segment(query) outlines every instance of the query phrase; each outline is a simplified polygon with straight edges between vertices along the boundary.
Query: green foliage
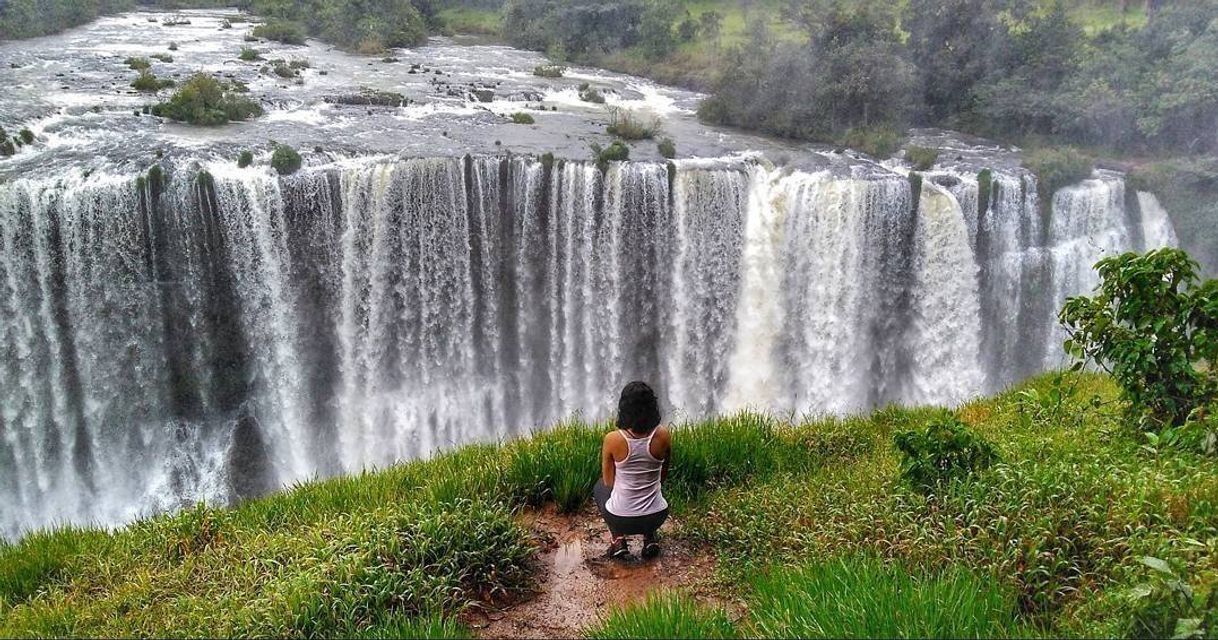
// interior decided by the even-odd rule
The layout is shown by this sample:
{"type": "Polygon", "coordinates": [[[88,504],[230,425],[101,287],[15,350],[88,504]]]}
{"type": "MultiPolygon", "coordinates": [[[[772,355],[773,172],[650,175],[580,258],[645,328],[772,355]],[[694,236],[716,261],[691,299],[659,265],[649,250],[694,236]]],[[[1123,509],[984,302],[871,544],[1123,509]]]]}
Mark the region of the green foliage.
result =
{"type": "Polygon", "coordinates": [[[304,45],[306,37],[306,33],[303,27],[298,23],[290,20],[278,19],[273,19],[255,27],[252,33],[255,37],[279,42],[291,45],[304,45]]]}
{"type": "Polygon", "coordinates": [[[28,128],[23,127],[19,132],[18,136],[22,143],[27,145],[33,143],[35,139],[33,132],[28,128]]]}
{"type": "Polygon", "coordinates": [[[152,114],[192,124],[211,126],[221,125],[231,121],[239,121],[262,115],[263,109],[258,103],[237,94],[232,87],[205,73],[197,73],[180,86],[168,100],[152,107],[152,114]]]}
{"type": "Polygon", "coordinates": [[[586,83],[582,83],[578,88],[580,100],[586,102],[597,104],[604,104],[606,100],[604,96],[600,91],[586,83]]]}
{"type": "Polygon", "coordinates": [[[68,527],[51,531],[33,533],[24,537],[19,546],[0,545],[0,564],[5,570],[0,573],[0,611],[7,605],[12,606],[33,597],[47,584],[62,578],[86,550],[93,551],[104,549],[109,539],[109,534],[100,531],[68,527]]]}
{"type": "Polygon", "coordinates": [[[162,89],[174,86],[175,82],[171,79],[160,79],[154,74],[146,70],[141,72],[137,78],[130,85],[137,90],[143,92],[154,93],[162,89]]]}
{"type": "Polygon", "coordinates": [[[539,65],[535,66],[533,73],[535,76],[548,78],[562,78],[567,68],[561,65],[547,64],[545,65],[539,65]]]}
{"type": "Polygon", "coordinates": [[[174,59],[171,55],[162,53],[152,54],[150,57],[158,60],[165,63],[173,63],[174,59]]]}
{"type": "Polygon", "coordinates": [[[1095,265],[1101,280],[1094,297],[1079,296],[1068,299],[1059,316],[1070,337],[1065,344],[1066,351],[1082,363],[1091,362],[1108,371],[1118,383],[1133,418],[1146,430],[1181,425],[1193,411],[1214,396],[1214,382],[1205,363],[1213,362],[1218,349],[1218,281],[1199,282],[1196,264],[1185,252],[1175,249],[1159,249],[1143,255],[1128,253],[1103,259],[1095,265]]]}
{"type": "Polygon", "coordinates": [[[887,127],[856,127],[848,130],[839,140],[841,144],[877,158],[882,158],[890,156],[898,149],[904,140],[904,135],[897,130],[887,127]]]}
{"type": "Polygon", "coordinates": [[[239,57],[240,60],[249,62],[261,59],[260,52],[256,49],[249,47],[242,47],[239,57]]]}
{"type": "Polygon", "coordinates": [[[749,604],[750,616],[749,637],[818,638],[1003,638],[1021,635],[1013,618],[1014,600],[991,580],[958,567],[939,573],[916,575],[902,567],[869,556],[846,556],[795,567],[777,569],[753,578],[749,604]]]}
{"type": "Polygon", "coordinates": [[[134,70],[138,70],[142,71],[151,68],[151,63],[148,58],[142,57],[128,57],[124,62],[128,67],[134,70]]]}
{"type": "Polygon", "coordinates": [[[476,637],[470,629],[452,617],[430,615],[425,617],[391,616],[364,629],[341,633],[343,636],[359,640],[394,640],[403,638],[437,640],[472,640],[476,637]]]}
{"type": "Polygon", "coordinates": [[[645,119],[631,110],[614,107],[610,107],[608,111],[610,118],[610,122],[605,130],[611,135],[629,141],[633,141],[652,138],[660,133],[660,122],[657,118],[645,119]]]}
{"type": "Polygon", "coordinates": [[[535,124],[535,120],[532,115],[524,112],[515,112],[511,114],[510,119],[512,123],[517,124],[530,125],[535,124]]]}
{"type": "Polygon", "coordinates": [[[905,148],[906,158],[911,164],[914,171],[928,171],[932,169],[939,156],[939,150],[934,148],[930,148],[911,145],[905,148]]]}
{"type": "Polygon", "coordinates": [[[677,153],[675,144],[671,138],[663,138],[657,145],[657,152],[663,157],[667,159],[671,159],[675,158],[677,153]]]}
{"type": "Polygon", "coordinates": [[[966,425],[953,415],[947,414],[940,419],[933,421],[923,430],[904,431],[895,435],[894,442],[902,454],[901,477],[915,488],[927,492],[935,492],[951,480],[963,478],[987,468],[998,458],[992,445],[969,429],[966,425]]]}
{"type": "Polygon", "coordinates": [[[271,166],[279,175],[283,176],[292,174],[299,170],[302,166],[302,159],[299,153],[293,147],[283,144],[277,144],[271,158],[271,166]]]}
{"type": "Polygon", "coordinates": [[[596,639],[677,638],[710,638],[714,639],[735,638],[740,636],[723,610],[703,607],[687,597],[673,593],[661,593],[647,597],[642,603],[613,611],[597,625],[586,632],[586,637],[596,639]]]}
{"type": "Polygon", "coordinates": [[[1054,194],[1062,188],[1077,183],[1090,177],[1092,172],[1093,161],[1074,148],[1067,147],[1041,148],[1026,153],[1023,158],[1023,165],[1036,176],[1042,206],[1049,207],[1054,194]]]}
{"type": "Polygon", "coordinates": [[[253,162],[253,155],[251,151],[247,150],[243,150],[238,157],[237,163],[239,168],[245,168],[250,166],[253,162]]]}
{"type": "Polygon", "coordinates": [[[1126,636],[1130,638],[1210,638],[1218,628],[1218,589],[1211,588],[1208,595],[1196,593],[1187,580],[1179,575],[1170,563],[1159,558],[1147,556],[1140,558],[1140,562],[1149,569],[1150,577],[1149,581],[1134,588],[1132,592],[1134,606],[1126,636]]]}
{"type": "Polygon", "coordinates": [[[609,146],[603,147],[597,143],[592,143],[590,146],[594,160],[602,172],[606,170],[609,162],[621,162],[629,159],[630,149],[626,144],[619,140],[614,140],[609,146]]]}
{"type": "Polygon", "coordinates": [[[1127,196],[1127,203],[1133,203],[1137,191],[1146,191],[1154,194],[1169,213],[1182,248],[1199,261],[1206,276],[1218,275],[1218,225],[1213,224],[1213,220],[1218,219],[1218,157],[1200,157],[1191,159],[1181,159],[1140,164],[1127,175],[1127,185],[1131,191],[1127,196]]]}
{"type": "Polygon", "coordinates": [[[298,71],[285,62],[283,61],[277,61],[271,66],[272,73],[282,78],[294,78],[298,76],[298,71]]]}
{"type": "Polygon", "coordinates": [[[592,3],[563,0],[507,0],[503,6],[503,32],[511,44],[523,48],[560,53],[577,59],[593,54],[620,50],[638,43],[639,33],[644,7],[640,0],[616,0],[592,3]]]}

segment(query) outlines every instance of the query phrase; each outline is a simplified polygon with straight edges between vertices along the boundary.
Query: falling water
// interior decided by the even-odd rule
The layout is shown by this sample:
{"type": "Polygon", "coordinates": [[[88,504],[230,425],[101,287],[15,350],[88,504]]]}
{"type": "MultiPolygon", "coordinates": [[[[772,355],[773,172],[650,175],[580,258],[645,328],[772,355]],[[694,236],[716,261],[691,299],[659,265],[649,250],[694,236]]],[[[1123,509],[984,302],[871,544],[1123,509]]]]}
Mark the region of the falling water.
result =
{"type": "Polygon", "coordinates": [[[510,437],[578,413],[597,419],[611,412],[614,391],[631,378],[653,380],[671,416],[694,417],[746,407],[799,413],[859,411],[889,402],[953,404],[1061,362],[1053,313],[1063,300],[1096,284],[1090,265],[1106,253],[1175,243],[1169,219],[1150,193],[1126,199],[1122,176],[1105,173],[1055,194],[1050,212],[1041,212],[1034,179],[1023,172],[995,173],[989,198],[982,198],[976,175],[929,173],[922,182],[874,169],[809,173],[738,160],[611,164],[483,157],[353,161],[285,177],[216,164],[205,172],[181,168],[139,177],[67,173],[0,184],[0,536],[63,521],[117,523],[198,500],[225,502],[317,475],[349,472],[422,456],[456,444],[510,437]]]}

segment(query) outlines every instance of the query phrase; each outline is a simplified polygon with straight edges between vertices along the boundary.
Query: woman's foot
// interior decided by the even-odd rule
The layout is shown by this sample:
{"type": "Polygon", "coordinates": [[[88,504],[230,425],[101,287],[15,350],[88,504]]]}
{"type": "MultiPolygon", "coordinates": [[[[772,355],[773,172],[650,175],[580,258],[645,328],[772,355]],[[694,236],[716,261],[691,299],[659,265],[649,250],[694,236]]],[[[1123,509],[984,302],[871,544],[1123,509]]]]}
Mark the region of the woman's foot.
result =
{"type": "Polygon", "coordinates": [[[606,555],[612,559],[622,559],[629,556],[629,550],[626,537],[616,537],[607,550],[606,555]]]}
{"type": "Polygon", "coordinates": [[[648,559],[657,557],[661,552],[661,548],[659,544],[658,537],[654,534],[645,537],[643,546],[642,555],[643,557],[648,559]]]}

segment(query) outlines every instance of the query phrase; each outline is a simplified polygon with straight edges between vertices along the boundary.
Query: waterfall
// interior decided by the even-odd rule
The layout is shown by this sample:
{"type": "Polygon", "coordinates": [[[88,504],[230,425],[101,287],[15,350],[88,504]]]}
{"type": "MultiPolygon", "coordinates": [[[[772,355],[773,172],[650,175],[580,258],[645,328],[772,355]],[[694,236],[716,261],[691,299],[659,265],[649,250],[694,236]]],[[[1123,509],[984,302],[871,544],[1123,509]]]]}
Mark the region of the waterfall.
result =
{"type": "Polygon", "coordinates": [[[297,481],[419,458],[458,444],[511,437],[574,415],[606,418],[623,383],[641,377],[658,388],[668,417],[691,418],[749,407],[786,413],[851,413],[891,402],[956,404],[1062,361],[1055,312],[1066,296],[1085,292],[1096,283],[1090,265],[1111,252],[1175,244],[1170,221],[1151,193],[1127,197],[1122,176],[1104,172],[1054,195],[1049,213],[1041,210],[1034,179],[1023,171],[994,172],[985,198],[977,175],[943,170],[920,180],[874,168],[810,173],[741,159],[596,164],[517,157],[472,156],[463,158],[357,159],[284,177],[223,164],[198,168],[168,166],[140,176],[69,173],[0,183],[0,537],[61,522],[117,523],[202,500],[222,504],[297,481]]]}

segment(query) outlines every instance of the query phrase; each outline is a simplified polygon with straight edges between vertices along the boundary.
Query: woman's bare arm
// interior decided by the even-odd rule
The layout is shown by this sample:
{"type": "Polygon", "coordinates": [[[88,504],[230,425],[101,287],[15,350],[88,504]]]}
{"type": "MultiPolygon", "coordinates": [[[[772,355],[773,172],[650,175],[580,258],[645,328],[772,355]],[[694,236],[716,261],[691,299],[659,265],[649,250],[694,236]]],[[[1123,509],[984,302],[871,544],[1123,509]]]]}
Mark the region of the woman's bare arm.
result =
{"type": "Polygon", "coordinates": [[[659,435],[661,439],[662,451],[661,483],[667,480],[672,455],[671,440],[671,432],[665,427],[659,427],[660,431],[659,435]]]}
{"type": "Polygon", "coordinates": [[[604,437],[602,445],[601,457],[602,475],[602,480],[606,487],[612,488],[614,486],[615,474],[615,469],[614,458],[612,452],[614,442],[613,438],[616,434],[612,432],[604,437]]]}

